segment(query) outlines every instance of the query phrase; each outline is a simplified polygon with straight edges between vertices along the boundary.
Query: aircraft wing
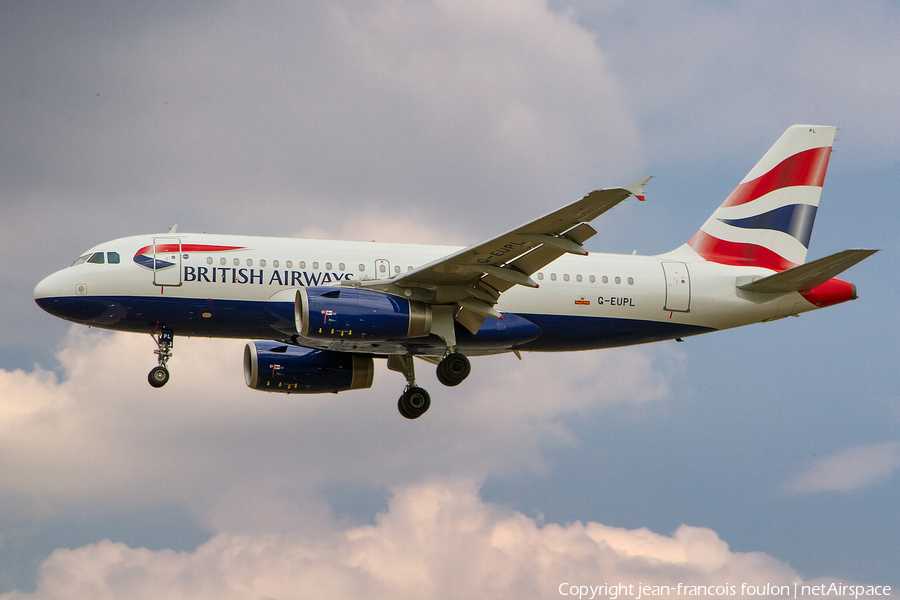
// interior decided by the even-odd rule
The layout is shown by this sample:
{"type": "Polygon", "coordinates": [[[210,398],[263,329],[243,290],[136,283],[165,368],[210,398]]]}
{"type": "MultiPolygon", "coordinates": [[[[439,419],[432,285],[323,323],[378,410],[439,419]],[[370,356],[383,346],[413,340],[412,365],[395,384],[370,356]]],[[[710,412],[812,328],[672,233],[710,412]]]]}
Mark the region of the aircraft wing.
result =
{"type": "Polygon", "coordinates": [[[387,280],[352,281],[352,285],[378,289],[435,304],[458,304],[461,309],[456,315],[456,320],[473,332],[477,331],[486,317],[500,318],[500,314],[493,308],[502,293],[515,285],[538,288],[531,275],[566,253],[588,255],[581,244],[597,233],[588,223],[633,194],[643,200],[643,188],[649,177],[622,188],[593,191],[580,200],[512,230],[387,280]]]}

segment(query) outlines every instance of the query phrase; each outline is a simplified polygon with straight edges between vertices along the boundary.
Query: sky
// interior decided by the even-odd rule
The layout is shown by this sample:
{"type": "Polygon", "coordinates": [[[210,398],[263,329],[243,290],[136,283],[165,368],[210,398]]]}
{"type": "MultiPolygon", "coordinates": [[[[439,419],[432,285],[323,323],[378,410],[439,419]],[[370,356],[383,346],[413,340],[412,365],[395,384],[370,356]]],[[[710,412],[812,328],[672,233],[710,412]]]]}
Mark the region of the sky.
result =
{"type": "Polygon", "coordinates": [[[886,0],[784,2],[520,0],[162,2],[3,3],[0,7],[0,418],[0,599],[103,598],[557,598],[572,587],[625,584],[737,586],[842,583],[899,586],[900,378],[894,366],[900,332],[891,299],[900,293],[898,278],[884,276],[898,251],[900,147],[900,5],[886,0]],[[395,409],[404,378],[379,364],[373,389],[336,395],[284,396],[255,392],[242,383],[242,340],[176,339],[170,384],[156,391],[145,380],[155,358],[150,337],[71,326],[42,312],[31,299],[35,283],[96,244],[122,236],[170,230],[367,240],[472,244],[574,201],[592,189],[621,186],[651,174],[646,203],[626,202],[597,220],[589,251],[655,254],[674,249],[690,237],[784,130],[795,122],[839,126],[808,258],[860,247],[882,250],[843,275],[858,286],[859,300],[802,316],[673,342],[604,351],[477,358],[467,382],[445,389],[420,365],[419,383],[431,391],[432,407],[422,419],[406,422],[395,409]]]}

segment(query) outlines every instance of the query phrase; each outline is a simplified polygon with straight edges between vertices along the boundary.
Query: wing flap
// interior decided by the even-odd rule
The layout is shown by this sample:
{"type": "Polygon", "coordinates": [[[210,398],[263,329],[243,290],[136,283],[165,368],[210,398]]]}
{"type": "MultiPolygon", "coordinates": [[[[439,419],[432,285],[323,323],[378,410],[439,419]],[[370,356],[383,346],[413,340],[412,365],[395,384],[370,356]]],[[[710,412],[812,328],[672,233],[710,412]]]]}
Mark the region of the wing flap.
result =
{"type": "Polygon", "coordinates": [[[539,248],[514,260],[509,266],[520,270],[523,272],[534,273],[543,268],[565,254],[565,252],[553,246],[546,245],[539,248]]]}
{"type": "Polygon", "coordinates": [[[582,223],[565,233],[565,237],[580,245],[585,241],[598,233],[593,227],[586,223],[582,223]]]}
{"type": "Polygon", "coordinates": [[[524,272],[516,268],[510,267],[502,267],[490,265],[462,265],[463,268],[477,274],[478,278],[485,274],[509,283],[521,285],[533,288],[537,288],[538,284],[534,281],[524,272]]]}
{"type": "Polygon", "coordinates": [[[456,321],[474,335],[476,334],[486,319],[487,317],[483,314],[470,310],[464,306],[457,314],[455,318],[456,321]]]}
{"type": "Polygon", "coordinates": [[[588,255],[588,252],[582,247],[580,243],[576,243],[565,235],[559,236],[554,236],[539,234],[528,234],[524,236],[544,245],[549,245],[558,248],[564,252],[584,256],[588,255]]]}

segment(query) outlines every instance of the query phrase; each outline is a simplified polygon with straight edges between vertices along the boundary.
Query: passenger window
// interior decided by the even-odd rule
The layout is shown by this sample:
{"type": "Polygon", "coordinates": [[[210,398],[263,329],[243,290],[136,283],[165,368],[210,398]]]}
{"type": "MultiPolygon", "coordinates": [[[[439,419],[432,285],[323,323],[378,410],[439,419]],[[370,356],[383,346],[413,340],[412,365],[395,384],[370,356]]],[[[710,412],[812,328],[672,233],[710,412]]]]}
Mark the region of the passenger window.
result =
{"type": "Polygon", "coordinates": [[[580,283],[581,281],[582,283],[582,275],[578,274],[577,276],[576,274],[576,281],[580,283]]]}
{"type": "Polygon", "coordinates": [[[615,283],[617,284],[621,284],[621,278],[618,276],[616,276],[615,279],[615,283]]]}
{"type": "Polygon", "coordinates": [[[115,252],[108,252],[107,255],[107,259],[109,264],[119,264],[120,262],[120,257],[119,253],[115,252]]]}
{"type": "Polygon", "coordinates": [[[298,265],[300,269],[304,269],[306,268],[306,264],[305,261],[300,261],[298,264],[298,265]]]}
{"type": "Polygon", "coordinates": [[[290,269],[293,266],[292,261],[288,260],[285,264],[286,268],[290,269]]]}
{"type": "Polygon", "coordinates": [[[343,263],[339,263],[338,267],[340,271],[344,271],[345,269],[345,264],[343,263]]]}
{"type": "Polygon", "coordinates": [[[94,264],[105,264],[105,255],[101,252],[97,252],[90,257],[87,262],[94,264]]]}
{"type": "Polygon", "coordinates": [[[253,263],[253,260],[248,258],[246,261],[246,265],[249,267],[252,267],[253,263]]]}
{"type": "Polygon", "coordinates": [[[240,264],[240,262],[238,258],[234,258],[233,260],[233,264],[236,266],[239,266],[240,264]]]}
{"type": "Polygon", "coordinates": [[[551,273],[550,276],[551,281],[556,281],[557,277],[555,273],[551,273]]]}
{"type": "Polygon", "coordinates": [[[633,277],[628,277],[627,281],[629,285],[633,285],[634,284],[634,280],[633,277]]]}
{"type": "Polygon", "coordinates": [[[364,272],[365,270],[365,265],[361,263],[359,266],[359,270],[360,272],[364,272]]]}
{"type": "Polygon", "coordinates": [[[570,276],[568,274],[564,274],[563,276],[563,280],[566,282],[568,282],[570,280],[570,276]]]}
{"type": "Polygon", "coordinates": [[[326,270],[332,270],[332,263],[330,262],[326,262],[325,266],[326,270]]]}
{"type": "Polygon", "coordinates": [[[213,258],[211,257],[207,257],[207,264],[213,264],[213,258]]]}
{"type": "Polygon", "coordinates": [[[222,257],[220,259],[220,264],[224,266],[225,264],[226,266],[226,258],[222,257]]]}
{"type": "Polygon", "coordinates": [[[602,276],[602,283],[607,284],[609,280],[608,281],[608,276],[602,276]]]}
{"type": "Polygon", "coordinates": [[[273,260],[273,267],[275,268],[279,268],[279,264],[280,264],[278,260],[273,260]]]}
{"type": "Polygon", "coordinates": [[[544,277],[543,273],[541,272],[540,271],[537,275],[537,279],[540,281],[543,281],[544,277]]]}
{"type": "Polygon", "coordinates": [[[319,268],[319,263],[317,262],[313,262],[312,265],[312,267],[314,270],[318,270],[319,268]]]}
{"type": "Polygon", "coordinates": [[[265,259],[261,259],[260,261],[260,265],[261,267],[265,267],[266,265],[266,261],[265,259]]]}
{"type": "Polygon", "coordinates": [[[395,273],[400,273],[401,269],[399,265],[396,265],[394,268],[395,273]]]}
{"type": "Polygon", "coordinates": [[[595,283],[596,281],[596,277],[593,275],[592,274],[589,278],[590,283],[595,283]]]}

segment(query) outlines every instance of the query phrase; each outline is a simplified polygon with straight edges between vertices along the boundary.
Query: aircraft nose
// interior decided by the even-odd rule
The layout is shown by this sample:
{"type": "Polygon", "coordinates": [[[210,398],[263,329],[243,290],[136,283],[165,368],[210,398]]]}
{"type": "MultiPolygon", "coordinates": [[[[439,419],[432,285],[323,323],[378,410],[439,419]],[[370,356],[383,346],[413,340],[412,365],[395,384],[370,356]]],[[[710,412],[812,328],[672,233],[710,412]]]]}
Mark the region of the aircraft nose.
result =
{"type": "Polygon", "coordinates": [[[108,325],[116,322],[127,314],[127,309],[120,304],[103,302],[87,296],[85,284],[73,285],[70,293],[69,284],[64,273],[58,272],[47,277],[38,283],[34,290],[34,297],[38,306],[50,314],[62,319],[89,325],[108,325]]]}
{"type": "Polygon", "coordinates": [[[46,277],[37,284],[34,290],[34,298],[36,301],[41,299],[61,296],[61,279],[58,273],[55,273],[46,277]]]}
{"type": "Polygon", "coordinates": [[[61,278],[57,272],[40,281],[35,288],[33,293],[35,301],[43,310],[53,315],[58,316],[58,305],[62,287],[61,278]]]}

